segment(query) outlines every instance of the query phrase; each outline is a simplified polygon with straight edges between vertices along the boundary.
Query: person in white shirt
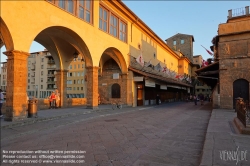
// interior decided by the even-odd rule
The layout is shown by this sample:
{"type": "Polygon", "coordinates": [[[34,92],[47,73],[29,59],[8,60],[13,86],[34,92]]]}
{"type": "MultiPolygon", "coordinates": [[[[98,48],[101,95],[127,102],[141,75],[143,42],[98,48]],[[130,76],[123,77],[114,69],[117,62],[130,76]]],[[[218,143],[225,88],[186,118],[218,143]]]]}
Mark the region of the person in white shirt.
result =
{"type": "Polygon", "coordinates": [[[2,114],[2,113],[1,109],[3,104],[4,98],[4,96],[1,89],[0,90],[0,117],[4,116],[2,114]]]}

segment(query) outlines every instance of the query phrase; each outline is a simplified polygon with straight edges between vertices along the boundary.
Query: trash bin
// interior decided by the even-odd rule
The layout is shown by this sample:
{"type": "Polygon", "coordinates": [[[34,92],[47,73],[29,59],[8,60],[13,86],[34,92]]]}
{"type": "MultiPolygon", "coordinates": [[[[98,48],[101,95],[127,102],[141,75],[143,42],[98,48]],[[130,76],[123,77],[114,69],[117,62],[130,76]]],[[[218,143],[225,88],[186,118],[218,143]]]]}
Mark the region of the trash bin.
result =
{"type": "Polygon", "coordinates": [[[37,117],[37,106],[38,100],[36,99],[30,99],[28,105],[28,118],[37,117]]]}

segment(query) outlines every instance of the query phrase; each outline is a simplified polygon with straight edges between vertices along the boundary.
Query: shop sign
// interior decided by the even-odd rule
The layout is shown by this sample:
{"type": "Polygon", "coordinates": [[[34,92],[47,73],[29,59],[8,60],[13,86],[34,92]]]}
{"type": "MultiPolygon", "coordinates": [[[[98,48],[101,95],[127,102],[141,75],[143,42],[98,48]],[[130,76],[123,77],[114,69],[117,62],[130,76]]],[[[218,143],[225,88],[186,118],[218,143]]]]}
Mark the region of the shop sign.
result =
{"type": "Polygon", "coordinates": [[[168,90],[167,89],[167,85],[160,85],[160,89],[168,90]]]}
{"type": "Polygon", "coordinates": [[[155,82],[152,80],[145,80],[145,86],[148,87],[155,87],[155,82]]]}
{"type": "Polygon", "coordinates": [[[143,81],[143,77],[134,77],[134,81],[136,82],[141,81],[143,81]]]}
{"type": "Polygon", "coordinates": [[[119,79],[119,73],[113,73],[113,79],[119,79]]]}
{"type": "Polygon", "coordinates": [[[181,87],[172,85],[167,85],[167,87],[176,88],[177,89],[181,89],[181,87]]]}

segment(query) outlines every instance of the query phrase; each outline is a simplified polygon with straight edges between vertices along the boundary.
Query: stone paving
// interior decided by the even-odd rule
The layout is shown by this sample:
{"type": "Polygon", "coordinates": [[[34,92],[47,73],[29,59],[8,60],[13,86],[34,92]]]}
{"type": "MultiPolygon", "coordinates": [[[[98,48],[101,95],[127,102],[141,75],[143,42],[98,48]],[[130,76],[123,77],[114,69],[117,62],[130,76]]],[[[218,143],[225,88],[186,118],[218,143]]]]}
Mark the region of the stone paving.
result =
{"type": "MultiPolygon", "coordinates": [[[[30,119],[20,122],[6,122],[1,119],[1,152],[8,150],[30,150],[34,151],[41,150],[82,150],[86,151],[84,160],[85,164],[56,164],[59,165],[86,165],[95,166],[108,165],[113,166],[117,165],[134,166],[140,165],[142,166],[189,165],[212,166],[229,166],[237,165],[246,166],[250,165],[249,157],[250,143],[250,136],[240,134],[232,121],[236,115],[235,110],[214,109],[210,118],[211,109],[210,104],[194,106],[193,103],[169,103],[158,106],[132,107],[119,110],[111,110],[109,105],[101,106],[99,111],[90,110],[81,107],[65,109],[40,111],[38,113],[39,117],[30,119]]],[[[43,158],[41,161],[54,161],[55,159],[48,160],[43,158]]],[[[35,164],[12,164],[15,165],[33,165],[35,164]]],[[[42,163],[36,165],[55,165],[42,163]]]]}
{"type": "MultiPolygon", "coordinates": [[[[79,150],[86,151],[84,164],[60,164],[62,165],[105,166],[167,166],[171,165],[180,166],[199,165],[203,148],[204,141],[211,112],[211,103],[204,106],[196,106],[192,103],[183,103],[169,103],[153,107],[142,107],[141,109],[135,108],[122,109],[123,113],[118,113],[114,111],[104,111],[94,112],[48,121],[41,121],[33,124],[29,124],[22,126],[18,126],[2,128],[1,134],[6,135],[1,138],[1,149],[6,151],[15,150],[28,150],[33,151],[44,150],[60,150],[64,151],[69,150],[79,150]]],[[[53,165],[55,164],[36,164],[34,165],[53,165]]],[[[20,165],[33,165],[31,164],[17,164],[20,165]]],[[[11,164],[2,164],[6,166],[11,164]]]]}

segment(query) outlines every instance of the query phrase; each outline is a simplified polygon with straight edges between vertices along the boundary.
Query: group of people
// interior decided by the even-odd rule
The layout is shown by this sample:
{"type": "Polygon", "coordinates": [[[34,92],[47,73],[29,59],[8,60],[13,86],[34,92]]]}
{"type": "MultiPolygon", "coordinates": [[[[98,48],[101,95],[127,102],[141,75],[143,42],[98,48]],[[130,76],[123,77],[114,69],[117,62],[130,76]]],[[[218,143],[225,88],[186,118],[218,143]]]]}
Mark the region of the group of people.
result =
{"type": "Polygon", "coordinates": [[[53,109],[58,108],[59,107],[60,97],[58,90],[56,88],[56,90],[52,92],[50,96],[49,95],[50,107],[48,108],[53,109]]]}
{"type": "Polygon", "coordinates": [[[204,103],[205,98],[203,94],[199,94],[201,95],[196,96],[198,95],[191,96],[193,95],[190,95],[190,100],[192,101],[193,100],[195,105],[197,105],[197,101],[200,101],[202,106],[204,103]]]}

